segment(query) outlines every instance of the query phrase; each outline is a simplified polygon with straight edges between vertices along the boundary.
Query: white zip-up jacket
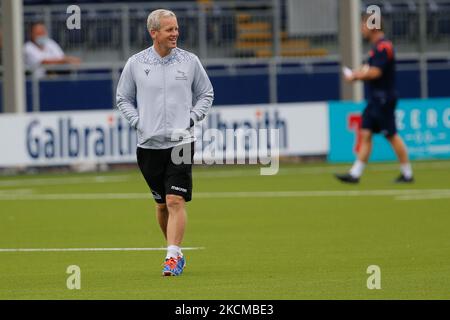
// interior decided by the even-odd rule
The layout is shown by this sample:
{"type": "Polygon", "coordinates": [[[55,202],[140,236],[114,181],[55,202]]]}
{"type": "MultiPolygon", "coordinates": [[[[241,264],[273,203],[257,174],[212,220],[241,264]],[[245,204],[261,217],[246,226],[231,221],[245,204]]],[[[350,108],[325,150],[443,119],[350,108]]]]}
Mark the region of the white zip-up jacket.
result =
{"type": "Polygon", "coordinates": [[[150,149],[164,149],[173,147],[180,144],[194,141],[193,129],[190,125],[190,118],[196,123],[204,119],[211,108],[214,96],[212,85],[206,73],[197,56],[187,51],[177,48],[172,49],[170,54],[161,58],[153,46],[132,56],[127,62],[122,72],[117,88],[116,101],[117,107],[132,127],[137,129],[138,147],[150,149]]]}

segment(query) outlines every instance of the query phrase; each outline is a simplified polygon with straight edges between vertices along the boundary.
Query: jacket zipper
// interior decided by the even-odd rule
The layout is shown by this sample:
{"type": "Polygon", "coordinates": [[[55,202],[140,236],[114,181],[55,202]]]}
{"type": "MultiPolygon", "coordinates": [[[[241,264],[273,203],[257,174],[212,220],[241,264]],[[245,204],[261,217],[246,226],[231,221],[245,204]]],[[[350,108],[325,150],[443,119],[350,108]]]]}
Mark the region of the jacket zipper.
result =
{"type": "Polygon", "coordinates": [[[164,119],[164,140],[167,140],[167,125],[166,106],[166,70],[164,60],[162,64],[163,72],[163,97],[164,101],[163,105],[164,119]]]}

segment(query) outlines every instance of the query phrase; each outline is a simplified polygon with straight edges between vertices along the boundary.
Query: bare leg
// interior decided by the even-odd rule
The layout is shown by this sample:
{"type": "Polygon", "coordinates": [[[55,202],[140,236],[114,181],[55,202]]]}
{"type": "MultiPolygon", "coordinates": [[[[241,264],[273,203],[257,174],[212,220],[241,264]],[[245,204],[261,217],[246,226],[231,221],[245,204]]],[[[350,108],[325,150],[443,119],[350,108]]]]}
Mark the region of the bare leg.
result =
{"type": "Polygon", "coordinates": [[[361,134],[361,140],[362,138],[361,145],[360,150],[359,150],[357,158],[361,161],[367,164],[368,161],[372,150],[372,133],[370,130],[362,129],[361,134]]]}
{"type": "Polygon", "coordinates": [[[168,210],[169,216],[168,214],[167,235],[167,243],[170,247],[170,245],[180,246],[182,242],[184,235],[187,218],[186,219],[185,201],[183,197],[176,195],[166,195],[166,203],[168,210]]]}
{"type": "Polygon", "coordinates": [[[166,204],[161,204],[157,203],[156,208],[156,213],[157,219],[166,240],[167,240],[167,229],[169,214],[166,204]]]}
{"type": "Polygon", "coordinates": [[[360,149],[358,153],[357,158],[349,172],[352,177],[358,179],[360,178],[363,172],[364,168],[368,161],[372,150],[372,131],[364,129],[361,132],[361,140],[362,138],[360,149]]]}
{"type": "Polygon", "coordinates": [[[403,140],[398,134],[393,135],[387,138],[394,150],[400,163],[400,171],[403,174],[394,181],[397,183],[413,182],[413,173],[411,165],[409,162],[407,149],[403,140]]]}
{"type": "Polygon", "coordinates": [[[390,143],[392,146],[399,160],[400,164],[405,164],[409,163],[407,150],[403,140],[398,134],[395,134],[395,135],[388,137],[387,138],[390,143]]]}

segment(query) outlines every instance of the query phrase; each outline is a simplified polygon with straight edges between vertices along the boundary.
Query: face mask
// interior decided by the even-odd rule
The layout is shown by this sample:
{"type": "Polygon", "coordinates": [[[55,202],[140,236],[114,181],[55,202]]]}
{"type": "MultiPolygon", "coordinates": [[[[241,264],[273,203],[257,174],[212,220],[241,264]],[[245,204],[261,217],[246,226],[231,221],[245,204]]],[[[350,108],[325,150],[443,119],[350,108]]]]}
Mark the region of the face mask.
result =
{"type": "Polygon", "coordinates": [[[37,37],[35,41],[39,46],[44,47],[48,39],[48,37],[46,36],[41,36],[37,37]]]}

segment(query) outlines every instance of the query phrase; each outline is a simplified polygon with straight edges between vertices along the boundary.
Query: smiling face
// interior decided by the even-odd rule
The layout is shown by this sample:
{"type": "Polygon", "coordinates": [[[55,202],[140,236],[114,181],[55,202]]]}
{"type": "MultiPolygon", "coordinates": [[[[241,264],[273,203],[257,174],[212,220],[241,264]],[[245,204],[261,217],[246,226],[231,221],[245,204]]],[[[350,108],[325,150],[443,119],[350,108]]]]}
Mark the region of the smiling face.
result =
{"type": "Polygon", "coordinates": [[[162,17],[160,20],[160,26],[159,30],[151,30],[150,34],[154,44],[155,48],[162,57],[170,53],[171,50],[177,46],[177,41],[179,34],[178,24],[176,17],[162,17]]]}

